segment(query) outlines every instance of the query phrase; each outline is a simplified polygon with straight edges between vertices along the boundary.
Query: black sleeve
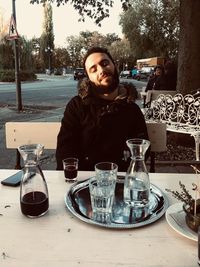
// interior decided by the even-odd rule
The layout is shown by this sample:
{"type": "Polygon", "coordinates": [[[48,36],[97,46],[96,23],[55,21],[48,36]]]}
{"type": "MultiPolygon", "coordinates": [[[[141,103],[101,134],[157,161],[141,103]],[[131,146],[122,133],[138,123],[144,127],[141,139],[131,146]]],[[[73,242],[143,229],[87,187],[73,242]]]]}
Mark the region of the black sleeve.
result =
{"type": "Polygon", "coordinates": [[[56,158],[57,164],[57,170],[62,170],[63,168],[62,164],[62,160],[67,157],[75,157],[79,158],[79,151],[80,145],[79,147],[80,135],[79,137],[80,131],[80,101],[81,101],[78,96],[74,97],[70,101],[67,105],[65,110],[63,119],[62,119],[60,131],[57,138],[56,158]]]}

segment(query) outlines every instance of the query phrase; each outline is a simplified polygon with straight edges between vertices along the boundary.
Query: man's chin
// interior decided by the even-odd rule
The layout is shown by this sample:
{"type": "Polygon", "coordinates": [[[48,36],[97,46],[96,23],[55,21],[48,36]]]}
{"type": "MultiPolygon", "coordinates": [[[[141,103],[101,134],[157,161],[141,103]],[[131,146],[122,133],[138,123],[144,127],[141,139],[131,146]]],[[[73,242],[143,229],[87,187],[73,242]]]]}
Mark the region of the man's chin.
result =
{"type": "Polygon", "coordinates": [[[103,82],[102,80],[100,87],[103,87],[101,88],[106,87],[110,87],[112,84],[112,80],[104,80],[103,82]]]}
{"type": "Polygon", "coordinates": [[[97,85],[94,83],[90,81],[91,87],[91,88],[95,94],[101,94],[101,95],[105,94],[109,94],[113,92],[117,88],[119,83],[119,79],[117,71],[116,70],[113,76],[108,76],[101,80],[101,84],[97,85]]]}
{"type": "Polygon", "coordinates": [[[109,94],[113,92],[116,88],[117,87],[112,87],[109,83],[108,85],[104,85],[98,86],[95,88],[95,92],[98,94],[102,95],[105,94],[109,94]]]}

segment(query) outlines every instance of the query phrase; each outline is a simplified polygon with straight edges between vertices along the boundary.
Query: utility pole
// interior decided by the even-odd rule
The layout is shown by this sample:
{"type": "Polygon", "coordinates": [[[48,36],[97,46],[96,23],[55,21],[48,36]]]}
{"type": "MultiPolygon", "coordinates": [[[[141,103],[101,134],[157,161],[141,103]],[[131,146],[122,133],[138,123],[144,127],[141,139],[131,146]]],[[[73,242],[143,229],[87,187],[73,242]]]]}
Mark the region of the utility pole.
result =
{"type": "MultiPolygon", "coordinates": [[[[22,111],[22,102],[21,87],[21,83],[19,69],[19,45],[18,38],[17,38],[13,40],[14,46],[15,64],[15,73],[16,91],[16,101],[17,109],[18,111],[22,111]]],[[[12,0],[12,7],[13,17],[16,24],[16,14],[15,1],[17,0],[12,0]]]]}

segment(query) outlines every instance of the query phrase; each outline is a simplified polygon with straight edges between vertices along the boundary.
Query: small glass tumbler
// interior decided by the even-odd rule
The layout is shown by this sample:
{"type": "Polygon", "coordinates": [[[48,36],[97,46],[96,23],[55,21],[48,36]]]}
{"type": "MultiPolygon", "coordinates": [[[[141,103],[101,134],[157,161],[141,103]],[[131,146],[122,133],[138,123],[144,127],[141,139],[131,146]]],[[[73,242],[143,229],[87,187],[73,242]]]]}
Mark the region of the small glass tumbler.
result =
{"type": "Polygon", "coordinates": [[[97,181],[96,177],[94,177],[89,180],[89,187],[91,202],[92,212],[92,216],[93,220],[103,223],[109,224],[112,220],[112,210],[114,199],[115,191],[115,187],[116,181],[114,180],[108,180],[107,183],[103,183],[99,184],[97,181]]]}
{"type": "Polygon", "coordinates": [[[95,165],[95,174],[98,184],[103,183],[103,184],[108,182],[106,181],[115,180],[116,183],[116,181],[117,177],[118,165],[114,163],[110,162],[100,162],[95,165]]]}
{"type": "Polygon", "coordinates": [[[63,167],[65,178],[66,181],[69,182],[73,182],[77,181],[78,167],[78,159],[76,158],[70,157],[72,158],[67,158],[63,160],[63,167]]]}

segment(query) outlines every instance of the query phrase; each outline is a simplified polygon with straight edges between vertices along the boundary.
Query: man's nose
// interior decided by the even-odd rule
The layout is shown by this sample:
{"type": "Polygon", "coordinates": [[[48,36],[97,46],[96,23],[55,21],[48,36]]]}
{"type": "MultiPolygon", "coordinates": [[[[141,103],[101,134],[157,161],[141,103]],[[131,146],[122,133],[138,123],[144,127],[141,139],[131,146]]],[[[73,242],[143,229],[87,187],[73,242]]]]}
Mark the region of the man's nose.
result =
{"type": "Polygon", "coordinates": [[[101,65],[98,65],[98,70],[99,74],[103,74],[104,72],[105,67],[101,65]]]}

